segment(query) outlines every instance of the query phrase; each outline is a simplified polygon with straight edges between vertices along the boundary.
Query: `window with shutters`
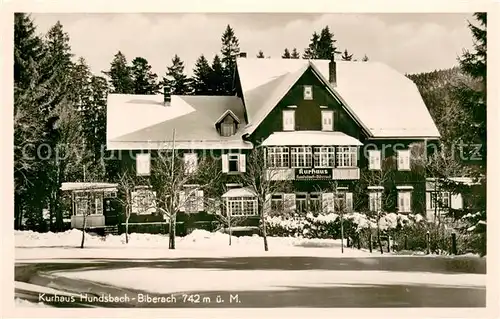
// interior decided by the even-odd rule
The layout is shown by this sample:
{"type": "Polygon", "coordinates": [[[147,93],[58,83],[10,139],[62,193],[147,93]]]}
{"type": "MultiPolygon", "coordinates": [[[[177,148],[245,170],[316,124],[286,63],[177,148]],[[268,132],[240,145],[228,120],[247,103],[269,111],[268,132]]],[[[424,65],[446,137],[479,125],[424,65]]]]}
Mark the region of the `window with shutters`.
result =
{"type": "Polygon", "coordinates": [[[331,168],[335,166],[335,147],[314,147],[314,167],[319,168],[331,168]]]}
{"type": "Polygon", "coordinates": [[[357,165],[357,148],[355,147],[338,147],[337,150],[336,154],[337,164],[338,167],[356,167],[357,165]]]}
{"type": "Polygon", "coordinates": [[[369,193],[369,210],[373,212],[377,212],[381,210],[382,208],[382,191],[373,191],[369,193]]]}
{"type": "Polygon", "coordinates": [[[186,174],[193,174],[196,170],[198,166],[198,157],[196,153],[185,153],[184,156],[184,169],[186,174]]]}
{"type": "Polygon", "coordinates": [[[322,112],[321,110],[322,122],[322,130],[325,131],[333,131],[333,124],[334,112],[332,111],[323,110],[322,112]]]}
{"type": "Polygon", "coordinates": [[[411,192],[409,191],[399,191],[398,194],[398,211],[401,212],[407,213],[411,212],[411,192]]]}
{"type": "Polygon", "coordinates": [[[304,100],[312,100],[313,98],[313,87],[310,85],[304,85],[303,90],[303,96],[304,100]]]}
{"type": "Polygon", "coordinates": [[[381,168],[381,151],[379,150],[370,150],[368,151],[369,163],[369,169],[372,170],[380,170],[381,168]]]}
{"type": "Polygon", "coordinates": [[[287,147],[268,147],[267,150],[267,159],[268,167],[273,168],[288,168],[289,166],[289,148],[287,147]]]}
{"type": "Polygon", "coordinates": [[[291,147],[291,164],[292,168],[308,168],[312,167],[312,147],[291,147]]]}
{"type": "Polygon", "coordinates": [[[179,203],[184,207],[184,211],[189,213],[201,211],[203,210],[203,203],[204,199],[202,189],[201,191],[197,185],[185,185],[184,188],[184,194],[183,198],[185,203],[179,203]]]}
{"type": "Polygon", "coordinates": [[[228,157],[228,164],[229,172],[239,172],[239,154],[229,154],[228,157]]]}
{"type": "Polygon", "coordinates": [[[146,186],[137,186],[131,195],[132,207],[131,212],[138,215],[144,215],[151,214],[156,212],[156,193],[150,187],[146,186]]]}
{"type": "Polygon", "coordinates": [[[295,129],[295,111],[293,110],[284,110],[283,113],[283,131],[294,131],[295,129]]]}
{"type": "Polygon", "coordinates": [[[346,201],[346,192],[340,191],[341,192],[334,193],[334,207],[335,211],[339,211],[344,210],[347,208],[346,201]]]}
{"type": "Polygon", "coordinates": [[[150,174],[150,166],[151,158],[149,153],[144,153],[146,154],[136,154],[136,174],[139,176],[149,176],[150,174]]]}
{"type": "Polygon", "coordinates": [[[410,170],[410,150],[398,150],[397,152],[398,170],[410,170]]]}
{"type": "Polygon", "coordinates": [[[257,199],[252,197],[231,197],[227,199],[227,205],[228,213],[232,216],[253,216],[257,215],[257,199]]]}

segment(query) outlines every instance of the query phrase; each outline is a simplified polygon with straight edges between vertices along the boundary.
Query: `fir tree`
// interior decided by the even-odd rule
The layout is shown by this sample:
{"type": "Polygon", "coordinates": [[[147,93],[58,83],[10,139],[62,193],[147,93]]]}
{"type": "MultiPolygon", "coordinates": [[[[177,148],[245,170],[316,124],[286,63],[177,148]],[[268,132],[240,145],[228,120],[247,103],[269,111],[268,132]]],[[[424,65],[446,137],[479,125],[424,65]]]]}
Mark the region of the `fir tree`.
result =
{"type": "Polygon", "coordinates": [[[259,50],[259,51],[256,57],[259,58],[265,58],[265,56],[262,50],[259,50]]]}
{"type": "Polygon", "coordinates": [[[215,95],[223,95],[225,92],[225,84],[224,71],[220,57],[217,55],[215,55],[212,64],[212,72],[210,78],[210,91],[215,95]]]}
{"type": "Polygon", "coordinates": [[[233,87],[234,75],[236,63],[236,57],[240,51],[239,45],[239,41],[235,35],[234,30],[228,24],[221,38],[222,43],[221,54],[222,58],[221,59],[223,69],[224,79],[224,93],[227,95],[232,95],[233,91],[233,87]]]}
{"type": "Polygon", "coordinates": [[[291,55],[291,58],[294,59],[299,59],[300,57],[300,55],[296,48],[293,48],[291,55]]]}
{"type": "Polygon", "coordinates": [[[286,59],[290,59],[291,57],[291,55],[287,47],[286,49],[285,47],[284,52],[282,56],[282,58],[286,59]]]}
{"type": "Polygon", "coordinates": [[[321,30],[320,34],[314,32],[311,38],[309,46],[305,49],[304,53],[303,58],[308,59],[331,59],[334,55],[340,53],[335,45],[336,41],[328,26],[326,26],[321,30]]]}
{"type": "Polygon", "coordinates": [[[348,50],[346,49],[345,49],[341,57],[342,61],[351,61],[353,58],[353,54],[349,54],[348,50]]]}
{"type": "Polygon", "coordinates": [[[120,51],[117,52],[119,53],[115,54],[108,71],[103,71],[104,74],[109,77],[111,85],[111,93],[132,94],[134,91],[134,83],[131,74],[131,70],[127,62],[125,55],[120,51]]]}
{"type": "Polygon", "coordinates": [[[36,35],[36,27],[28,14],[22,13],[15,13],[14,34],[14,82],[17,87],[24,88],[30,83],[30,79],[31,74],[27,71],[29,68],[30,59],[33,59],[33,63],[39,63],[43,56],[42,47],[42,39],[36,35]]]}
{"type": "Polygon", "coordinates": [[[132,62],[131,72],[131,76],[133,81],[133,94],[144,94],[148,95],[157,94],[159,91],[160,87],[157,79],[157,75],[151,71],[151,67],[146,59],[141,57],[136,57],[132,62]]]}
{"type": "Polygon", "coordinates": [[[194,68],[193,73],[194,74],[192,84],[195,95],[212,95],[212,88],[211,83],[213,70],[205,56],[201,55],[197,60],[194,68]]]}
{"type": "Polygon", "coordinates": [[[173,57],[171,66],[167,67],[167,71],[165,76],[163,79],[163,84],[171,94],[179,95],[183,95],[189,93],[190,93],[189,81],[187,77],[184,73],[184,63],[180,59],[180,58],[177,54],[173,57]]]}

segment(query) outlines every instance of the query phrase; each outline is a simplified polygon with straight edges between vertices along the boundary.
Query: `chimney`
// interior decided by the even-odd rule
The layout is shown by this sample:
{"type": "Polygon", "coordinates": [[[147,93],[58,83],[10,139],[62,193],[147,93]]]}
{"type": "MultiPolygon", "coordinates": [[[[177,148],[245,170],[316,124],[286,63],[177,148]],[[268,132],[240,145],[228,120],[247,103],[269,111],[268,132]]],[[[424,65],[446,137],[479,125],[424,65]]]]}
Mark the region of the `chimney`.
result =
{"type": "Polygon", "coordinates": [[[247,57],[247,53],[245,52],[240,52],[239,55],[240,58],[246,58],[247,57]]]}
{"type": "Polygon", "coordinates": [[[336,87],[337,83],[336,63],[334,59],[334,54],[333,54],[330,60],[329,65],[329,81],[333,87],[336,87]]]}
{"type": "Polygon", "coordinates": [[[164,86],[163,89],[164,102],[164,106],[170,106],[171,99],[171,95],[170,88],[166,86],[164,86]]]}

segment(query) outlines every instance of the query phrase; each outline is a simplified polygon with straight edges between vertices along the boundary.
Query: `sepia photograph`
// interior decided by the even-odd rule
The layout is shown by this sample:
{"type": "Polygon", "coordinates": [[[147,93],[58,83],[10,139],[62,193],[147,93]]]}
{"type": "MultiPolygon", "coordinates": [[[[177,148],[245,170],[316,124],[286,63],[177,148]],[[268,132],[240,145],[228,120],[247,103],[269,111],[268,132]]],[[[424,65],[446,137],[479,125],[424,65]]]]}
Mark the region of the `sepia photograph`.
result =
{"type": "Polygon", "coordinates": [[[486,220],[487,138],[487,12],[398,13],[202,12],[18,12],[13,12],[13,213],[13,301],[15,308],[315,308],[485,308],[487,304],[487,224],[486,220]]]}

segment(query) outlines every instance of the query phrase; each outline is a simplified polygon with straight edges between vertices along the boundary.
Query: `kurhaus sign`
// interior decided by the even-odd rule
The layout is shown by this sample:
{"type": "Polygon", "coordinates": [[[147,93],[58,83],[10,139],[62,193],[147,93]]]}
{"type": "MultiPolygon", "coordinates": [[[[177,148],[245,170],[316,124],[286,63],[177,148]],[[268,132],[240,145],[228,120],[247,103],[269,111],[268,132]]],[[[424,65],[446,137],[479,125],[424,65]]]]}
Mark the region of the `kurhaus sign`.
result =
{"type": "Polygon", "coordinates": [[[328,180],[332,179],[332,169],[330,168],[298,168],[296,169],[295,170],[295,180],[328,180]]]}

